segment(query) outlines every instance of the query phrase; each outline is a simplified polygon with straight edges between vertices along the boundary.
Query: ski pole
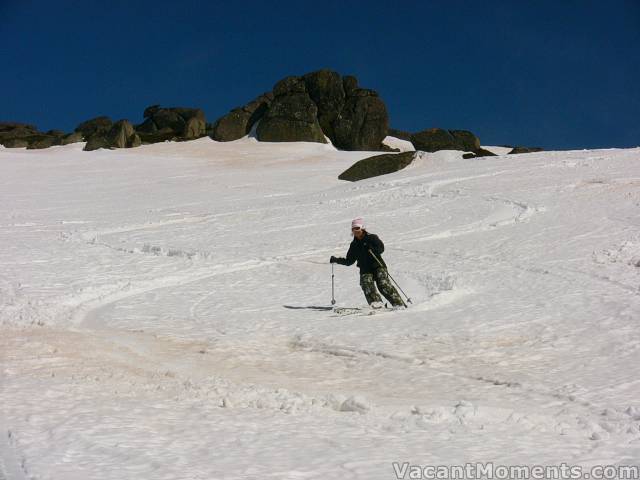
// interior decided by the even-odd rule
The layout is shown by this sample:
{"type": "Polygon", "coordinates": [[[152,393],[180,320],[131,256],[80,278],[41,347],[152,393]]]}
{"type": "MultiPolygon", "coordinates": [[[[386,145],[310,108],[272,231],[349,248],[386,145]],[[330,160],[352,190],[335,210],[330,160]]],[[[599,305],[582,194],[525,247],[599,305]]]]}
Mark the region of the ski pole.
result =
{"type": "MultiPolygon", "coordinates": [[[[413,302],[411,300],[395,280],[390,274],[388,270],[378,257],[375,254],[370,248],[369,252],[377,262],[380,266],[382,268],[385,270],[388,276],[398,288],[402,294],[406,297],[408,302],[411,303],[413,302]]],[[[406,304],[405,307],[407,307],[406,304]]]]}
{"type": "Polygon", "coordinates": [[[334,265],[335,264],[331,263],[331,285],[332,295],[331,304],[334,305],[336,303],[334,295],[334,265]]]}

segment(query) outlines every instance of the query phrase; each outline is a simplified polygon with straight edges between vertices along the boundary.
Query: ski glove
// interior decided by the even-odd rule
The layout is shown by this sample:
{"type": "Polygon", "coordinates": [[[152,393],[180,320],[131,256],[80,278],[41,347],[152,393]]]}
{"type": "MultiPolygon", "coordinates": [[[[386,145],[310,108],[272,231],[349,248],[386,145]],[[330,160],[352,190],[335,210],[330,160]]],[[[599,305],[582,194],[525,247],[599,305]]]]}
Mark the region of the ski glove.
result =
{"type": "Polygon", "coordinates": [[[330,259],[330,263],[337,263],[337,259],[338,260],[335,256],[331,256],[330,259]]]}

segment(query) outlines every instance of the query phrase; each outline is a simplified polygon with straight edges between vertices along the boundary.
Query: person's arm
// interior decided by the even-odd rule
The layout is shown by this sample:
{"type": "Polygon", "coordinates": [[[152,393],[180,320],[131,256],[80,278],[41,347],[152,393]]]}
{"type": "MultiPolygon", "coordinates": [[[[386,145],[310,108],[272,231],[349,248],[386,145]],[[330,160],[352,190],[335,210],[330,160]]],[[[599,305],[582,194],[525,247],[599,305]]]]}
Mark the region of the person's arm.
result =
{"type": "Polygon", "coordinates": [[[331,258],[335,260],[335,263],[348,266],[353,265],[355,262],[357,258],[356,257],[354,248],[352,243],[347,253],[346,258],[337,257],[333,257],[331,258]]]}
{"type": "Polygon", "coordinates": [[[370,235],[368,241],[368,248],[369,248],[377,255],[381,255],[384,251],[384,245],[377,235],[370,235]]]}

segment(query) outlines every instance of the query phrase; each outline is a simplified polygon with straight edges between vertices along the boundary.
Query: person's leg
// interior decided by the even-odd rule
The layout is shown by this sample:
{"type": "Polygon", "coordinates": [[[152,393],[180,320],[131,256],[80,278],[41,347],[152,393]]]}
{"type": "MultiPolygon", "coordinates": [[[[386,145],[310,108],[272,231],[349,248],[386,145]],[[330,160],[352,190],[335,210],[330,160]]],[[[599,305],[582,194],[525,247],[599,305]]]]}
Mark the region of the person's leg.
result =
{"type": "Polygon", "coordinates": [[[371,304],[374,302],[381,302],[381,298],[376,289],[375,285],[374,274],[360,274],[360,285],[368,303],[371,304]]]}
{"type": "Polygon", "coordinates": [[[402,299],[395,287],[391,283],[389,279],[388,275],[385,269],[380,268],[375,271],[375,278],[378,288],[385,298],[390,302],[392,306],[404,306],[402,299]]]}

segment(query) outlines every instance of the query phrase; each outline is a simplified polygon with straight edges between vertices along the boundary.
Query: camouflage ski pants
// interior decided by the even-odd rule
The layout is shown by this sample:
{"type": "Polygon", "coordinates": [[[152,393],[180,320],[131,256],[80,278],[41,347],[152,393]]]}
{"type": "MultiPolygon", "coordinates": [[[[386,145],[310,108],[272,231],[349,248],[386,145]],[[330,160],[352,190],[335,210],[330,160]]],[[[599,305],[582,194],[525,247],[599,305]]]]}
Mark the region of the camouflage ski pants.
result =
{"type": "Polygon", "coordinates": [[[379,268],[373,273],[365,273],[360,275],[360,285],[369,304],[376,302],[382,302],[381,298],[376,289],[376,285],[385,298],[390,302],[392,306],[402,306],[403,302],[398,292],[390,282],[386,269],[379,268]]]}

